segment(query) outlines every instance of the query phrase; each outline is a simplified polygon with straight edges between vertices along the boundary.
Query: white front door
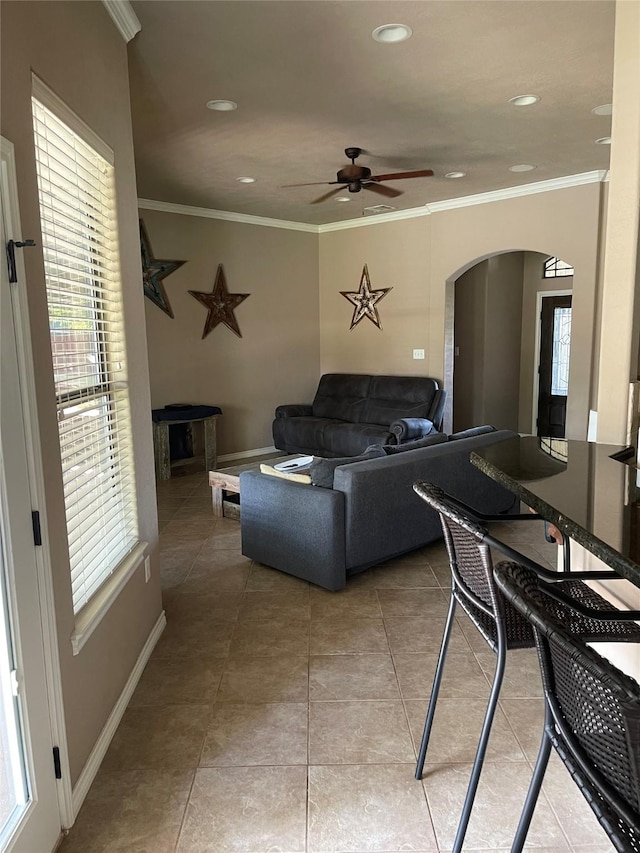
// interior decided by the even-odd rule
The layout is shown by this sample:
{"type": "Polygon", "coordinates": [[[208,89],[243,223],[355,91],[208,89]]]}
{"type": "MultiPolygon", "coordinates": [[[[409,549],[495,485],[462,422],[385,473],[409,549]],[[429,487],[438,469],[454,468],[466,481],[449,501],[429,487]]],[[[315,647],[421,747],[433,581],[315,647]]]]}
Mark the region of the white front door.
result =
{"type": "MultiPolygon", "coordinates": [[[[4,249],[8,231],[7,193],[0,192],[0,235],[2,248],[0,284],[0,851],[15,853],[51,853],[60,837],[60,817],[53,758],[53,748],[43,645],[43,634],[27,455],[12,295],[4,249]]],[[[2,182],[6,190],[7,175],[3,161],[2,182]]]]}

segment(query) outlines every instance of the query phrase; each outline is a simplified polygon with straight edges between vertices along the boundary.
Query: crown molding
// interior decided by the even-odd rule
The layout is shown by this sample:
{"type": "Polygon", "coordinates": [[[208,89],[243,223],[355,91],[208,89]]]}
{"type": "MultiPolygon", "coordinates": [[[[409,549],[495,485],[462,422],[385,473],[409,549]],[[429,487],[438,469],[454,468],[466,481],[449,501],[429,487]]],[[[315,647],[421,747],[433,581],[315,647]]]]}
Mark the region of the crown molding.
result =
{"type": "Polygon", "coordinates": [[[310,224],[251,215],[165,202],[138,198],[138,208],[179,214],[247,224],[313,233],[318,234],[320,226],[310,224]]]}
{"type": "Polygon", "coordinates": [[[394,212],[363,216],[357,219],[347,220],[331,223],[318,226],[319,233],[324,233],[368,226],[391,221],[396,221],[416,218],[431,215],[431,210],[427,204],[418,208],[412,208],[394,212]]]}
{"type": "Polygon", "coordinates": [[[270,227],[320,234],[421,217],[444,211],[515,198],[608,180],[608,171],[600,170],[561,177],[488,192],[430,203],[420,207],[376,215],[365,216],[355,219],[317,225],[190,206],[147,199],[138,199],[139,208],[270,227]]]}
{"type": "Polygon", "coordinates": [[[600,170],[561,177],[483,193],[428,204],[427,206],[432,213],[464,207],[504,200],[586,184],[602,182],[607,174],[605,170],[600,170]]]}
{"type": "Polygon", "coordinates": [[[102,0],[103,4],[126,43],[132,40],[137,33],[141,30],[141,24],[128,0],[102,0]]]}

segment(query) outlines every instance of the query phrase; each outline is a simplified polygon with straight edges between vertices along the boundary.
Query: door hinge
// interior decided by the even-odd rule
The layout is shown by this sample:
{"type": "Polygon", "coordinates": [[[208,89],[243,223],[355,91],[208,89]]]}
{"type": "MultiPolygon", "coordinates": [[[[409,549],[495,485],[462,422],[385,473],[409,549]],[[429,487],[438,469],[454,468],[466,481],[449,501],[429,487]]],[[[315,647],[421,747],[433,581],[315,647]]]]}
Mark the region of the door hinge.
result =
{"type": "Polygon", "coordinates": [[[6,245],[6,250],[8,270],[9,280],[10,283],[18,283],[15,259],[15,248],[35,247],[35,241],[31,239],[28,239],[24,241],[19,241],[9,240],[6,245]]]}
{"type": "Polygon", "coordinates": [[[60,752],[59,747],[55,746],[53,749],[53,759],[55,778],[60,780],[62,777],[62,773],[60,759],[60,752]]]}
{"type": "Polygon", "coordinates": [[[34,545],[38,546],[42,546],[41,529],[40,520],[40,516],[38,511],[32,511],[32,525],[33,531],[34,545]]]}

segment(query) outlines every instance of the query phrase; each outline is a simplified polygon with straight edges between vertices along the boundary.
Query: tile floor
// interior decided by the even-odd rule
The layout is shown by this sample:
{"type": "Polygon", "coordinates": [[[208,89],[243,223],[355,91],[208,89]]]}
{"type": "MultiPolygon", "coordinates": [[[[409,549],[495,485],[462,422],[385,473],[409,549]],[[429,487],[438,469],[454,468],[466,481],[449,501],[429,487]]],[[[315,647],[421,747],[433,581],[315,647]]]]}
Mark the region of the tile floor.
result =
{"type": "MultiPolygon", "coordinates": [[[[282,853],[346,851],[450,851],[489,688],[493,655],[464,617],[457,620],[423,783],[413,780],[414,764],[446,611],[448,570],[443,545],[435,545],[351,579],[345,591],[330,593],[252,562],[241,555],[239,523],[228,519],[213,520],[206,477],[198,474],[160,483],[158,501],[161,536],[161,568],[168,625],[148,664],[74,827],[60,853],[282,853]]],[[[465,849],[480,851],[508,850],[531,773],[541,722],[541,691],[535,652],[515,652],[510,655],[505,684],[465,849]]],[[[556,760],[550,768],[528,841],[540,853],[604,853],[612,848],[565,771],[556,760]]],[[[500,535],[539,560],[555,558],[536,525],[505,524],[500,535]]]]}

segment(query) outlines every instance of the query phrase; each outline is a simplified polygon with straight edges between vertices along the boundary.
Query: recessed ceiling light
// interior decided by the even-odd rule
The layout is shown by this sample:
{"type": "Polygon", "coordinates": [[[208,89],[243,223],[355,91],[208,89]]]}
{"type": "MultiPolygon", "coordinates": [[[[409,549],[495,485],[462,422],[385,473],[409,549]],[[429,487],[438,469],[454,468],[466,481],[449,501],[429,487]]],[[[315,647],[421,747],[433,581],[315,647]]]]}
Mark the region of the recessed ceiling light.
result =
{"type": "Polygon", "coordinates": [[[237,104],[231,100],[219,99],[208,101],[206,105],[208,109],[216,111],[232,111],[237,109],[237,104]]]}
{"type": "Polygon", "coordinates": [[[256,182],[256,179],[252,177],[246,176],[240,176],[242,177],[237,177],[235,180],[240,183],[247,184],[253,183],[256,182]]]}
{"type": "Polygon", "coordinates": [[[350,202],[352,200],[348,197],[344,196],[337,196],[335,200],[342,203],[346,202],[350,202]]]}
{"type": "Polygon", "coordinates": [[[604,104],[596,107],[592,109],[592,113],[602,116],[608,116],[612,115],[612,104],[610,103],[608,104],[604,104]]]}
{"type": "Polygon", "coordinates": [[[445,178],[454,179],[465,177],[467,173],[463,171],[453,171],[446,173],[444,176],[445,178]]]}
{"type": "Polygon", "coordinates": [[[508,167],[509,171],[516,172],[526,172],[534,170],[536,167],[535,165],[527,164],[518,164],[508,167]]]}
{"type": "Polygon", "coordinates": [[[520,95],[509,99],[507,102],[515,106],[527,106],[535,104],[541,100],[540,96],[535,95],[532,94],[520,95]]]}
{"type": "Polygon", "coordinates": [[[595,141],[596,144],[605,145],[610,145],[613,139],[609,136],[605,136],[597,139],[595,141]]]}
{"type": "Polygon", "coordinates": [[[372,35],[373,39],[382,43],[397,43],[402,42],[410,38],[413,32],[409,26],[402,24],[387,24],[378,27],[372,31],[372,35]]]}

